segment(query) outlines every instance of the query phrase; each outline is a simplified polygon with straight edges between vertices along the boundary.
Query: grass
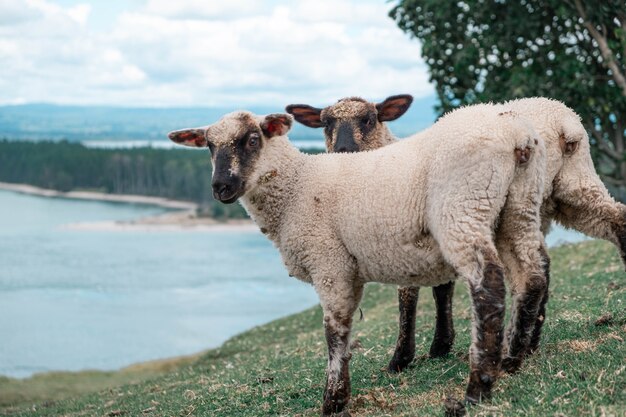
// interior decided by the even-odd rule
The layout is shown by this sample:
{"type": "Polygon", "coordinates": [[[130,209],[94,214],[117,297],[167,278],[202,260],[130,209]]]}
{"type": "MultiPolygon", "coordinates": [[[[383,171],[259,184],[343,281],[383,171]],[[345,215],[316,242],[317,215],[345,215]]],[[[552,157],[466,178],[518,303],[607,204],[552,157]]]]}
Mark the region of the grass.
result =
{"type": "MultiPolygon", "coordinates": [[[[170,371],[135,384],[128,384],[64,400],[46,400],[43,392],[29,397],[37,386],[32,380],[23,381],[21,388],[22,397],[12,401],[21,404],[0,408],[0,414],[14,416],[285,416],[319,416],[325,374],[326,346],[323,336],[321,310],[316,307],[253,329],[231,339],[218,349],[209,351],[185,364],[177,364],[170,371]]],[[[552,261],[551,299],[540,352],[527,360],[518,374],[501,377],[497,384],[492,402],[469,409],[469,416],[626,416],[626,276],[614,248],[605,242],[591,241],[580,244],[560,247],[551,251],[552,261]]],[[[395,288],[391,286],[368,285],[362,307],[365,319],[356,322],[353,339],[358,340],[351,363],[352,399],[350,410],[354,416],[394,416],[443,415],[443,399],[449,395],[463,397],[468,372],[469,322],[469,303],[465,286],[460,283],[456,287],[454,314],[457,337],[453,352],[445,358],[433,360],[426,357],[433,330],[434,306],[429,289],[423,289],[418,307],[417,336],[417,359],[407,371],[397,376],[383,371],[393,350],[397,328],[397,305],[395,288]]],[[[6,390],[15,389],[19,381],[0,381],[0,397],[7,404],[6,390]]],[[[86,385],[90,377],[74,376],[86,385]]],[[[63,384],[70,383],[71,377],[66,375],[63,384]]]]}

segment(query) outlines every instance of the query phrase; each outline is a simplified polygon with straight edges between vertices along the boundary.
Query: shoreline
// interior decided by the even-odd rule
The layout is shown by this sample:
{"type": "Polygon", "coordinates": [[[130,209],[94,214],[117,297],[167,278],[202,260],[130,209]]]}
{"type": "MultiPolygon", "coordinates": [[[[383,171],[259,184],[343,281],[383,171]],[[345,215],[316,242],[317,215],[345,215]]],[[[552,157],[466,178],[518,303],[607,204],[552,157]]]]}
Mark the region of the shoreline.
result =
{"type": "Polygon", "coordinates": [[[199,207],[196,203],[178,200],[172,200],[167,198],[147,196],[127,194],[113,194],[89,191],[70,191],[66,192],[50,189],[43,188],[26,184],[0,182],[0,190],[14,191],[23,194],[55,198],[61,198],[82,200],[112,202],[120,203],[152,205],[170,209],[181,210],[195,210],[199,207]]]}
{"type": "Polygon", "coordinates": [[[140,361],[112,369],[106,369],[88,368],[76,370],[46,370],[35,372],[25,377],[21,377],[4,374],[0,374],[0,379],[4,379],[24,382],[49,378],[61,375],[74,376],[80,377],[81,375],[92,374],[99,374],[103,375],[110,374],[130,374],[153,373],[161,373],[170,371],[179,367],[186,366],[191,364],[212,350],[219,349],[222,345],[201,350],[193,353],[140,361]]]}
{"type": "Polygon", "coordinates": [[[23,184],[0,182],[0,190],[16,192],[22,194],[44,197],[131,204],[151,205],[171,210],[165,213],[123,221],[110,220],[106,221],[71,223],[63,226],[64,229],[90,231],[139,231],[143,232],[160,231],[224,232],[228,231],[249,232],[259,231],[257,227],[251,219],[232,219],[221,221],[207,217],[197,217],[196,212],[198,207],[196,203],[159,197],[125,194],[112,194],[88,191],[73,191],[65,192],[23,184]]]}

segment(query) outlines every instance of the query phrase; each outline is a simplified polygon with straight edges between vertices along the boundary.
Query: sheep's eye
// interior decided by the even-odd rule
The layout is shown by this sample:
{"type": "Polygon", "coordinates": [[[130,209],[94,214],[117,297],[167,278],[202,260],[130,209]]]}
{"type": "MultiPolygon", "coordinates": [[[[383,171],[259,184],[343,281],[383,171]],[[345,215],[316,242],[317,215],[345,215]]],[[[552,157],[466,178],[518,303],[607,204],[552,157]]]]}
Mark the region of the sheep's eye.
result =
{"type": "Polygon", "coordinates": [[[324,123],[326,128],[332,130],[333,126],[334,126],[335,120],[331,118],[328,118],[324,123]]]}
{"type": "Polygon", "coordinates": [[[214,152],[214,145],[210,142],[208,142],[208,147],[212,155],[214,152]]]}
{"type": "Polygon", "coordinates": [[[371,124],[371,119],[368,117],[361,119],[361,124],[366,127],[369,127],[371,124]]]}
{"type": "Polygon", "coordinates": [[[254,148],[258,146],[259,142],[259,138],[258,134],[254,133],[249,136],[248,143],[249,146],[254,148]]]}

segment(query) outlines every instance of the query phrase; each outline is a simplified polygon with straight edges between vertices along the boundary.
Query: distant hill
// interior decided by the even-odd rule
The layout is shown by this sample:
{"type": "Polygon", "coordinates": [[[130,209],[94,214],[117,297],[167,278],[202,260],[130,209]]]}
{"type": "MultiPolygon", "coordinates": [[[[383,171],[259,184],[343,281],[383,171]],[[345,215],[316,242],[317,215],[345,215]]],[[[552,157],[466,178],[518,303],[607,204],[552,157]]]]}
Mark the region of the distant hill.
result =
{"type": "MultiPolygon", "coordinates": [[[[153,141],[166,140],[166,132],[180,128],[210,124],[226,113],[236,110],[236,108],[135,108],[92,106],[73,106],[46,104],[26,104],[18,105],[0,106],[0,138],[12,139],[49,140],[88,141],[101,140],[113,141],[146,140],[153,141]]],[[[435,120],[434,106],[437,102],[434,96],[415,100],[410,110],[401,118],[389,124],[393,132],[400,137],[407,136],[428,126],[435,120]]],[[[295,140],[322,140],[322,129],[311,129],[297,123],[289,136],[295,140]]],[[[284,111],[279,107],[250,107],[249,110],[259,114],[265,114],[284,111]]]]}

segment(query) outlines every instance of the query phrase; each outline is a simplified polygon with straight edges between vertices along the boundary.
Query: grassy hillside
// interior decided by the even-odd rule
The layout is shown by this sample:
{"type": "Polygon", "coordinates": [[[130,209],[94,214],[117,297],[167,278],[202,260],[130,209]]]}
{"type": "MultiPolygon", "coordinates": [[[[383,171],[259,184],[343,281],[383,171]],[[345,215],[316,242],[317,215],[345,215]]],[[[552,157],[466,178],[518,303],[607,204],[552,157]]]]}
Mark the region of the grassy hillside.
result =
{"type": "MultiPolygon", "coordinates": [[[[326,345],[323,337],[321,310],[314,308],[254,329],[231,339],[220,348],[206,353],[190,364],[137,384],[127,385],[72,399],[4,408],[0,413],[13,416],[273,416],[319,416],[326,358],[326,345]]],[[[504,376],[496,385],[493,402],[470,409],[470,415],[545,416],[625,416],[626,412],[626,277],[613,246],[603,242],[592,241],[553,250],[551,297],[541,352],[526,361],[518,375],[504,376]]],[[[356,343],[351,364],[353,400],[350,409],[354,416],[394,416],[443,415],[442,401],[447,395],[462,396],[468,372],[469,320],[470,314],[465,285],[457,284],[454,311],[457,338],[453,353],[446,358],[434,360],[426,358],[434,323],[433,304],[429,289],[423,289],[418,306],[417,339],[418,358],[408,372],[394,376],[383,371],[393,349],[396,331],[397,305],[394,286],[369,285],[362,306],[364,319],[356,322],[354,339],[356,343]]],[[[0,381],[0,399],[6,404],[8,391],[16,386],[15,380],[0,381]]],[[[25,380],[20,386],[22,400],[30,395],[31,383],[25,380]]]]}

